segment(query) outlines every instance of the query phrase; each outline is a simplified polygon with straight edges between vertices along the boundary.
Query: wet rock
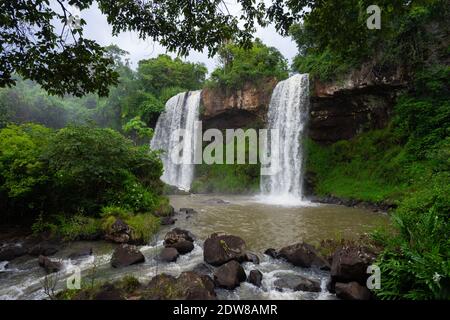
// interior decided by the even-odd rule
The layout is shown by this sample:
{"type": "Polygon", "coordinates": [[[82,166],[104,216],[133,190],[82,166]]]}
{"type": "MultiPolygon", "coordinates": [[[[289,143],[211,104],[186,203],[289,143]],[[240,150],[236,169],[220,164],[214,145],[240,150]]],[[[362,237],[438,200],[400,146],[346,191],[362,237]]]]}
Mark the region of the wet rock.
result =
{"type": "Polygon", "coordinates": [[[316,249],[312,246],[306,243],[298,243],[283,248],[279,251],[278,256],[284,258],[289,262],[296,266],[308,268],[314,266],[319,268],[323,270],[330,270],[330,266],[327,260],[320,256],[316,249]]]}
{"type": "Polygon", "coordinates": [[[369,275],[366,272],[368,266],[372,264],[376,257],[373,253],[366,248],[353,246],[346,246],[337,250],[333,255],[331,270],[331,277],[333,284],[337,282],[348,282],[355,281],[364,286],[369,275]]]}
{"type": "Polygon", "coordinates": [[[117,268],[125,267],[131,265],[144,262],[145,258],[143,254],[138,250],[136,246],[132,245],[123,244],[116,248],[113,254],[111,259],[111,263],[112,267],[117,268]]]}
{"type": "Polygon", "coordinates": [[[212,280],[209,276],[201,275],[191,271],[181,273],[178,278],[165,274],[161,274],[154,277],[146,287],[143,294],[142,298],[148,300],[170,300],[174,299],[189,300],[216,300],[216,295],[214,289],[214,284],[212,280]]]}
{"type": "Polygon", "coordinates": [[[287,274],[282,276],[274,282],[275,287],[279,290],[288,289],[295,291],[320,292],[321,290],[320,282],[315,280],[309,279],[305,277],[297,275],[291,274],[287,274]]]}
{"type": "Polygon", "coordinates": [[[251,252],[247,252],[246,257],[246,261],[251,262],[255,264],[259,264],[260,263],[260,259],[259,258],[256,254],[251,252]]]}
{"type": "Polygon", "coordinates": [[[89,248],[83,248],[76,251],[73,251],[68,257],[68,258],[73,260],[85,257],[90,256],[93,254],[93,251],[91,247],[87,247],[89,248]]]}
{"type": "Polygon", "coordinates": [[[124,296],[121,290],[117,288],[112,284],[104,284],[100,289],[93,297],[93,300],[125,300],[124,296]]]}
{"type": "Polygon", "coordinates": [[[160,261],[167,262],[172,262],[176,261],[179,255],[177,249],[173,248],[163,248],[158,257],[160,261]]]}
{"type": "Polygon", "coordinates": [[[369,300],[371,297],[371,292],[365,287],[356,282],[344,283],[337,282],[335,285],[336,296],[341,299],[348,300],[369,300]]]}
{"type": "Polygon", "coordinates": [[[217,286],[231,290],[232,290],[241,284],[239,283],[246,280],[246,275],[244,270],[240,264],[236,260],[232,260],[216,269],[214,273],[214,281],[217,286]]]}
{"type": "Polygon", "coordinates": [[[215,266],[219,266],[224,264],[232,260],[240,262],[246,261],[247,257],[246,246],[245,241],[239,237],[231,235],[222,234],[214,233],[204,242],[204,261],[210,264],[215,266]]]}
{"type": "Polygon", "coordinates": [[[7,261],[0,261],[0,272],[7,270],[9,266],[9,262],[7,261]]]}
{"type": "Polygon", "coordinates": [[[189,214],[198,213],[192,208],[180,208],[179,211],[181,213],[189,214]]]}
{"type": "Polygon", "coordinates": [[[205,263],[200,263],[194,267],[192,271],[198,274],[203,275],[208,275],[212,274],[213,270],[214,269],[207,264],[205,263]]]}
{"type": "Polygon", "coordinates": [[[251,270],[249,274],[248,281],[248,282],[253,284],[254,285],[258,287],[261,287],[263,275],[259,270],[251,270]]]}
{"type": "Polygon", "coordinates": [[[41,255],[38,258],[38,262],[41,267],[45,269],[46,273],[48,274],[52,273],[57,272],[62,269],[62,265],[60,262],[56,261],[54,261],[45,256],[41,255]]]}
{"type": "Polygon", "coordinates": [[[192,233],[186,230],[176,228],[166,233],[164,240],[164,246],[167,248],[175,248],[181,254],[185,254],[193,250],[194,246],[193,242],[195,237],[192,233]]]}
{"type": "Polygon", "coordinates": [[[210,205],[218,205],[229,204],[229,202],[218,198],[210,198],[212,199],[208,199],[202,202],[205,204],[210,205]]]}
{"type": "Polygon", "coordinates": [[[175,219],[169,216],[165,217],[162,217],[160,220],[161,225],[171,225],[175,224],[175,223],[177,219],[175,219]]]}
{"type": "Polygon", "coordinates": [[[274,248],[270,248],[266,250],[265,250],[264,254],[265,254],[275,259],[278,258],[278,254],[277,250],[273,249],[274,248]]]}
{"type": "Polygon", "coordinates": [[[48,242],[42,242],[34,246],[29,249],[28,254],[34,256],[39,256],[41,255],[46,256],[50,256],[54,254],[59,251],[59,250],[58,246],[52,243],[48,242]]]}
{"type": "Polygon", "coordinates": [[[105,235],[105,239],[116,243],[125,243],[129,242],[131,238],[132,232],[131,228],[122,220],[118,218],[117,218],[107,231],[105,235]]]}
{"type": "Polygon", "coordinates": [[[27,249],[21,245],[17,244],[11,244],[4,247],[0,248],[0,261],[10,261],[16,258],[24,255],[27,254],[27,249]]]}

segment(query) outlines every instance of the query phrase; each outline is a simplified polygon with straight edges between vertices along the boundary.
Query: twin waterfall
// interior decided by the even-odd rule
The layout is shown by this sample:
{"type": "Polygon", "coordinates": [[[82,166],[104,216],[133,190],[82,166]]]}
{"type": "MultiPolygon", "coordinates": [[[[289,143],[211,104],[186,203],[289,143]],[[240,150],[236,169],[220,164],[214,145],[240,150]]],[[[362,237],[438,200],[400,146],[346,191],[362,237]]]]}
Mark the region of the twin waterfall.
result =
{"type": "Polygon", "coordinates": [[[161,157],[164,168],[164,172],[161,180],[168,184],[185,191],[189,191],[194,175],[194,153],[196,137],[194,123],[199,120],[199,109],[201,94],[201,90],[181,93],[169,99],[165,106],[165,110],[158,119],[153,138],[150,143],[151,150],[163,150],[161,157]],[[170,151],[174,150],[175,146],[178,142],[171,139],[172,133],[178,129],[184,129],[185,131],[182,148],[182,164],[173,163],[170,158],[170,151]]]}
{"type": "Polygon", "coordinates": [[[307,74],[295,75],[277,84],[272,94],[268,112],[268,129],[278,129],[279,135],[279,142],[278,146],[270,146],[270,149],[274,155],[274,148],[279,148],[277,149],[279,169],[277,173],[273,175],[261,176],[261,189],[263,198],[266,202],[278,204],[294,204],[301,203],[302,197],[302,170],[304,162],[302,148],[302,140],[306,127],[309,111],[309,79],[307,74]]]}
{"type": "MultiPolygon", "coordinates": [[[[273,175],[261,176],[261,198],[271,203],[284,204],[296,204],[301,203],[302,195],[302,172],[303,162],[302,138],[305,131],[308,118],[309,98],[309,80],[307,74],[295,75],[286,80],[279,82],[273,92],[269,107],[267,129],[277,129],[279,134],[279,144],[270,146],[271,151],[277,148],[279,171],[273,175]]],[[[164,112],[159,117],[153,138],[150,145],[153,150],[159,149],[163,151],[161,157],[164,167],[164,173],[161,179],[168,184],[175,186],[185,191],[189,191],[194,175],[194,159],[195,143],[197,139],[194,126],[195,121],[199,121],[199,109],[201,97],[201,91],[194,91],[178,94],[167,101],[164,112]],[[178,129],[186,129],[185,138],[182,142],[183,146],[183,164],[174,164],[168,155],[179,141],[171,141],[171,133],[178,129]]]]}

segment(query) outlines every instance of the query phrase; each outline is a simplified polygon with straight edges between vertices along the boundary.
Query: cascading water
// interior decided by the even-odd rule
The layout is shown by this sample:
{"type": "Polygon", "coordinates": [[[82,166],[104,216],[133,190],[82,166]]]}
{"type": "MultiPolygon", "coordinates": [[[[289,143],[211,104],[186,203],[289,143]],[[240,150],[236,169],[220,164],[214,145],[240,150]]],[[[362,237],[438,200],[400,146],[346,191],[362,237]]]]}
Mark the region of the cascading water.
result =
{"type": "Polygon", "coordinates": [[[289,205],[302,204],[302,177],[303,157],[302,138],[307,124],[309,109],[309,78],[307,74],[301,75],[295,75],[285,80],[278,83],[273,92],[270,103],[268,113],[268,129],[277,129],[279,133],[279,137],[278,144],[276,140],[270,145],[271,155],[277,155],[274,160],[277,161],[279,169],[276,174],[261,176],[261,190],[265,201],[276,204],[289,205]]]}
{"type": "Polygon", "coordinates": [[[169,99],[165,106],[165,111],[159,116],[153,138],[150,143],[150,147],[154,150],[163,150],[164,152],[161,156],[164,168],[164,172],[161,178],[166,183],[177,187],[182,190],[189,191],[192,182],[194,171],[194,159],[195,143],[197,140],[195,127],[195,123],[199,118],[199,107],[201,94],[201,90],[193,91],[181,93],[169,99]],[[171,139],[173,131],[184,128],[185,134],[182,142],[182,164],[173,163],[170,156],[170,152],[180,143],[177,140],[171,139]]]}

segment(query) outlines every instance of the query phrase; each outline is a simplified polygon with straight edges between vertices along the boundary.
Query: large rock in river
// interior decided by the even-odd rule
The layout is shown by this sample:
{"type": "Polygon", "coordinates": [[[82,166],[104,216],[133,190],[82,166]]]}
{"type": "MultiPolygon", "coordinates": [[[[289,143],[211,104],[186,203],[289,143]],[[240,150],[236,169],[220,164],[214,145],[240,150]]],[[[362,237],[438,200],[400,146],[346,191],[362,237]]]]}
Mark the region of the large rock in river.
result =
{"type": "Polygon", "coordinates": [[[178,278],[165,274],[161,274],[154,277],[146,287],[142,298],[150,300],[171,300],[175,299],[182,300],[213,300],[217,299],[214,289],[214,284],[211,278],[205,275],[200,275],[191,271],[181,273],[178,278]]]}
{"type": "Polygon", "coordinates": [[[114,223],[110,226],[105,235],[105,239],[116,243],[126,243],[130,241],[132,237],[132,231],[130,227],[122,220],[118,218],[117,218],[114,223]]]}
{"type": "Polygon", "coordinates": [[[210,264],[215,266],[219,266],[224,264],[231,260],[235,260],[239,262],[247,261],[248,257],[247,258],[246,246],[245,241],[239,237],[231,235],[214,233],[204,242],[204,261],[210,264]]]}
{"type": "Polygon", "coordinates": [[[178,251],[174,248],[163,248],[159,255],[158,259],[161,261],[166,262],[175,262],[177,259],[179,255],[178,251]]]}
{"type": "Polygon", "coordinates": [[[284,258],[289,262],[296,266],[309,268],[314,266],[324,270],[329,270],[330,266],[327,260],[322,257],[313,246],[303,242],[291,245],[283,248],[279,251],[277,256],[284,258]]]}
{"type": "Polygon", "coordinates": [[[339,249],[334,253],[331,268],[331,274],[332,284],[339,282],[348,282],[355,281],[364,286],[366,285],[366,281],[369,275],[367,272],[367,268],[375,259],[375,254],[366,248],[354,246],[346,246],[339,249]]]}
{"type": "Polygon", "coordinates": [[[371,293],[367,288],[367,287],[362,286],[356,282],[345,283],[341,283],[339,282],[335,284],[336,297],[346,300],[369,300],[371,297],[371,293]]]}
{"type": "Polygon", "coordinates": [[[248,282],[253,284],[254,285],[258,287],[261,287],[262,283],[263,274],[258,270],[251,270],[249,274],[248,281],[248,282]]]}
{"type": "Polygon", "coordinates": [[[291,274],[287,274],[282,276],[274,282],[275,287],[279,290],[288,289],[295,291],[321,292],[320,282],[316,280],[311,279],[298,275],[291,274]]]}
{"type": "Polygon", "coordinates": [[[189,231],[177,228],[170,231],[165,235],[164,242],[164,246],[167,248],[175,248],[181,254],[185,254],[193,250],[194,246],[193,241],[195,240],[195,236],[189,231]]]}
{"type": "Polygon", "coordinates": [[[56,261],[54,261],[46,257],[47,256],[40,255],[38,258],[38,262],[41,267],[45,269],[46,273],[50,274],[51,273],[57,272],[62,269],[62,265],[60,262],[56,261]]]}
{"type": "Polygon", "coordinates": [[[116,248],[113,254],[111,259],[111,263],[112,267],[117,268],[125,267],[131,265],[144,262],[145,258],[143,254],[139,251],[137,247],[133,245],[123,244],[116,248]]]}
{"type": "Polygon", "coordinates": [[[232,290],[241,284],[239,283],[246,280],[246,275],[244,270],[240,264],[236,260],[232,260],[221,266],[215,270],[214,275],[214,280],[217,286],[220,287],[232,290]]]}

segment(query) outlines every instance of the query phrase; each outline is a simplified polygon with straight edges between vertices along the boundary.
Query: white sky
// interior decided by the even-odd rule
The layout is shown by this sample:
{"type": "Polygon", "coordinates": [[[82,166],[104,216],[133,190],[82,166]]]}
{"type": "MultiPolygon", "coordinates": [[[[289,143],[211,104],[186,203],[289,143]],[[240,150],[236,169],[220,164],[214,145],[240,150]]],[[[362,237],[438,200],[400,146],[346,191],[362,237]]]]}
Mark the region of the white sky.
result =
{"type": "MultiPolygon", "coordinates": [[[[84,35],[86,38],[96,40],[99,44],[104,45],[116,44],[122,49],[130,53],[129,57],[133,68],[136,68],[138,60],[153,58],[162,53],[166,53],[166,49],[158,43],[151,40],[140,40],[136,33],[130,32],[126,32],[122,33],[116,37],[112,37],[112,28],[107,22],[106,18],[100,11],[95,4],[90,8],[81,12],[81,17],[85,20],[87,24],[84,28],[84,35]]],[[[290,63],[297,52],[297,48],[294,42],[288,37],[283,37],[278,34],[272,25],[267,28],[263,28],[259,27],[255,35],[263,41],[268,46],[276,47],[290,63]]],[[[186,59],[193,62],[203,62],[207,67],[210,73],[215,68],[217,60],[209,58],[205,49],[205,52],[192,51],[186,59]]],[[[231,3],[229,6],[231,12],[240,9],[231,3]]],[[[169,55],[175,56],[173,53],[169,55]]]]}

